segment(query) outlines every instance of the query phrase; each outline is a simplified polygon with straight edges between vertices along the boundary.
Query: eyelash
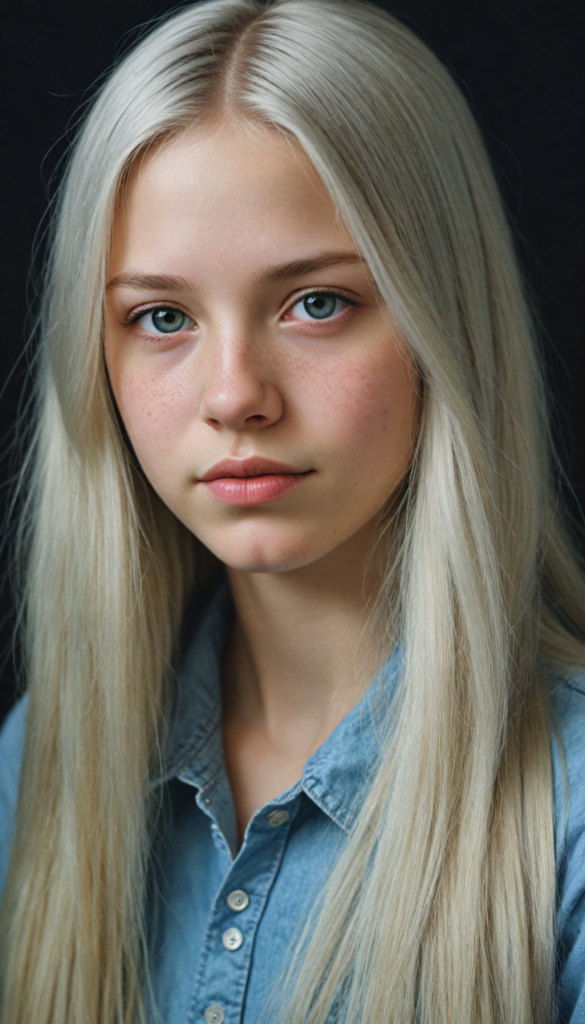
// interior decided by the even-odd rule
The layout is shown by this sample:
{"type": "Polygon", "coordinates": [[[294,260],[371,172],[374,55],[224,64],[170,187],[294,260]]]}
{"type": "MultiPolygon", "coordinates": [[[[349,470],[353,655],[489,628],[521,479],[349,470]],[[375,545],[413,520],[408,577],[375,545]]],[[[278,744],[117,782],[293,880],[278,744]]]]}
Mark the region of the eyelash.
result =
{"type": "MultiPolygon", "coordinates": [[[[355,299],[351,299],[342,293],[325,288],[312,288],[295,297],[294,302],[290,303],[285,312],[287,312],[304,299],[317,294],[329,295],[341,301],[354,308],[359,308],[362,304],[355,299]]],[[[132,326],[148,313],[164,309],[172,310],[176,308],[169,304],[158,303],[143,307],[120,322],[120,326],[127,327],[132,326]]],[[[311,321],[307,320],[301,321],[305,324],[310,324],[318,326],[333,322],[336,318],[343,316],[344,311],[329,319],[311,321]]],[[[156,337],[164,337],[164,335],[152,335],[156,337]]],[[[182,333],[178,331],[173,333],[182,333]]]]}
{"type": "MultiPolygon", "coordinates": [[[[289,304],[284,315],[294,308],[297,304],[310,297],[316,295],[325,295],[333,297],[340,300],[349,307],[358,308],[363,304],[358,301],[350,298],[340,292],[325,288],[313,288],[307,290],[296,296],[293,302],[289,304]]],[[[331,318],[320,320],[302,320],[303,324],[312,324],[317,325],[331,323],[336,319],[342,317],[345,310],[331,318]]]]}

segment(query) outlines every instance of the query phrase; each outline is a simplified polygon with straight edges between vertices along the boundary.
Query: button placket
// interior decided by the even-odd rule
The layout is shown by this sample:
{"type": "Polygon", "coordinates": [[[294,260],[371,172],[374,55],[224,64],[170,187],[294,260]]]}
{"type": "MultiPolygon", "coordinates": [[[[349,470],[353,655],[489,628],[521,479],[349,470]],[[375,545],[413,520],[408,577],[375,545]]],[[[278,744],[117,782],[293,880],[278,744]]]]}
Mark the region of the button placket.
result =
{"type": "Polygon", "coordinates": [[[259,815],[249,831],[244,844],[226,877],[220,891],[217,895],[210,918],[201,958],[193,1004],[193,1021],[201,1020],[202,1014],[207,1024],[237,1024],[242,1020],[243,1001],[250,970],[254,938],[269,894],[278,872],[290,829],[282,827],[293,819],[291,813],[280,808],[270,814],[278,813],[277,824],[270,824],[270,816],[259,815]],[[245,928],[240,929],[234,925],[234,914],[240,915],[244,911],[245,928]],[[207,1011],[219,1011],[225,1016],[208,1021],[207,1011]],[[245,888],[234,886],[246,879],[251,881],[245,888]],[[266,826],[267,820],[270,826],[267,834],[266,826]]]}

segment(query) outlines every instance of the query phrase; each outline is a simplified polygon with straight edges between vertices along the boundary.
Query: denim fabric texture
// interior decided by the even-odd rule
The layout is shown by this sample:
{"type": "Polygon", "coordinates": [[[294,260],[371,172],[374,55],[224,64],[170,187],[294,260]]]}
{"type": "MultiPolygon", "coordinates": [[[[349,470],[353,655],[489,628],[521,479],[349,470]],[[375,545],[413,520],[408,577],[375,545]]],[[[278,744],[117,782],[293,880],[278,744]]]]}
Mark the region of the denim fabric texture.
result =
{"type": "MultiPolygon", "coordinates": [[[[154,782],[163,796],[164,824],[156,848],[154,877],[157,896],[151,906],[152,972],[156,1010],[150,1006],[150,1018],[163,1024],[259,1024],[270,1019],[270,998],[279,999],[291,949],[356,819],[378,760],[384,721],[400,678],[400,653],[390,659],[364,696],[305,765],[301,780],[253,816],[238,852],[236,818],[223,756],[220,687],[221,661],[233,614],[231,595],[224,579],[211,597],[181,664],[164,776],[154,782]]],[[[570,793],[568,799],[558,742],[554,735],[551,743],[555,804],[555,831],[558,889],[558,993],[562,1024],[585,1024],[585,768],[585,676],[550,678],[556,726],[564,748],[570,793]]],[[[15,707],[0,733],[0,888],[4,883],[12,835],[25,728],[26,698],[15,707]]]]}

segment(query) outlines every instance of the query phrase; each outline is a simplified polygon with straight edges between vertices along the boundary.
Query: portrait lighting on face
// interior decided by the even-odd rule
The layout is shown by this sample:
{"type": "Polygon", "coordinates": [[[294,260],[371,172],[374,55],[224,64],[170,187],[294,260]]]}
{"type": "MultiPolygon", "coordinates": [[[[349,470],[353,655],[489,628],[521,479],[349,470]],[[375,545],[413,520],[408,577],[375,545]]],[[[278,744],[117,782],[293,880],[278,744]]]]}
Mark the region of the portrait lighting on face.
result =
{"type": "Polygon", "coordinates": [[[341,547],[365,551],[371,544],[377,514],[401,482],[411,462],[419,414],[418,378],[407,350],[327,192],[303,153],[278,134],[220,124],[204,133],[188,135],[165,144],[137,163],[118,205],[108,277],[105,347],[109,378],[130,441],[147,478],[167,506],[226,565],[250,571],[281,572],[313,563],[341,547]]]}

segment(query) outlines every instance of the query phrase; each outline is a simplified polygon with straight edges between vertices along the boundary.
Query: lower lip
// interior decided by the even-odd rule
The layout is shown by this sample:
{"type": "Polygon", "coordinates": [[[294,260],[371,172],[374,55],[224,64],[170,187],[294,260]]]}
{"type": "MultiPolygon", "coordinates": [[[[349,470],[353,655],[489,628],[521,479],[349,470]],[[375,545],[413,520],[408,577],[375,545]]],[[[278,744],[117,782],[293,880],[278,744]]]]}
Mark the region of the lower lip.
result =
{"type": "Polygon", "coordinates": [[[220,478],[204,483],[215,498],[224,504],[241,507],[262,505],[276,500],[291,491],[310,475],[308,472],[297,474],[284,474],[264,475],[252,477],[232,477],[220,478]]]}

